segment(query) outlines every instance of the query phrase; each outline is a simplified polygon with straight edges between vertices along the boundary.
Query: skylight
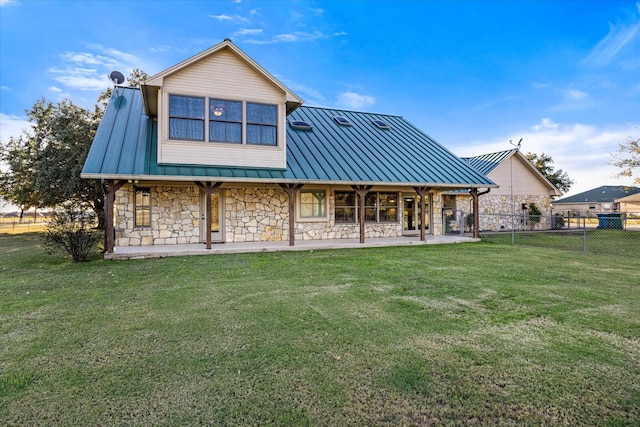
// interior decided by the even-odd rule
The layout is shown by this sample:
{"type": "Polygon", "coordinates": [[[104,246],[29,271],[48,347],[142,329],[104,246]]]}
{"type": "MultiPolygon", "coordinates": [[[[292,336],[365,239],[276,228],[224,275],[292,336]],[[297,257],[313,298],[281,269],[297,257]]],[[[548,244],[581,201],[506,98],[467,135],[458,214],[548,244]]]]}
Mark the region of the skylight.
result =
{"type": "Polygon", "coordinates": [[[378,128],[383,129],[390,129],[390,126],[385,122],[381,120],[379,120],[375,119],[377,120],[372,120],[372,123],[376,125],[378,128]]]}
{"type": "Polygon", "coordinates": [[[351,126],[352,124],[346,117],[342,116],[333,116],[334,120],[339,124],[345,126],[351,126]]]}
{"type": "Polygon", "coordinates": [[[309,123],[305,121],[300,120],[296,120],[294,121],[290,121],[289,124],[293,129],[300,130],[312,130],[313,126],[309,123]]]}

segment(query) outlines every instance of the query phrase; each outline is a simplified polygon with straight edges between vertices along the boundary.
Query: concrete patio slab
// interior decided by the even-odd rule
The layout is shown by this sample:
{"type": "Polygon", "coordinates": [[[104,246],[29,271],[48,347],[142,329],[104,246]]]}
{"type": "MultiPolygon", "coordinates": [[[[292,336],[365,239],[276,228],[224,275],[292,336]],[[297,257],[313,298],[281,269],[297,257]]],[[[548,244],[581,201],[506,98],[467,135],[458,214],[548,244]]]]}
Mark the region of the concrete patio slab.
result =
{"type": "Polygon", "coordinates": [[[139,246],[119,246],[114,249],[114,253],[104,255],[105,259],[134,259],[157,258],[175,256],[204,255],[262,252],[297,251],[306,251],[336,249],[381,247],[434,244],[446,244],[476,242],[481,240],[458,235],[447,235],[443,236],[427,236],[425,242],[416,237],[374,238],[366,239],[365,243],[361,244],[358,239],[318,240],[295,241],[295,246],[289,246],[288,241],[266,242],[225,243],[213,244],[211,249],[207,250],[204,243],[200,244],[190,244],[139,246]]]}

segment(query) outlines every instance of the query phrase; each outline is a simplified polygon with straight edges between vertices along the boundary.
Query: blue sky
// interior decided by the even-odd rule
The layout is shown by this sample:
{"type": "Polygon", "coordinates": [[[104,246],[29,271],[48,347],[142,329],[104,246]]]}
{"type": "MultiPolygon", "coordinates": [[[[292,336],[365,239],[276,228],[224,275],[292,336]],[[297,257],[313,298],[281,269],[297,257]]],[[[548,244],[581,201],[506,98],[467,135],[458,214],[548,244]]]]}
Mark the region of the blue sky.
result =
{"type": "Polygon", "coordinates": [[[66,98],[83,107],[92,108],[99,93],[110,85],[106,75],[114,69],[126,73],[136,67],[153,75],[228,38],[303,99],[306,104],[402,115],[459,156],[468,156],[510,149],[509,141],[523,138],[522,152],[546,153],[576,181],[569,195],[602,185],[632,184],[632,179],[614,178],[617,169],[607,165],[613,152],[626,137],[640,137],[640,1],[303,1],[56,1],[0,0],[0,140],[5,141],[26,125],[24,111],[42,96],[54,102],[66,98]]]}

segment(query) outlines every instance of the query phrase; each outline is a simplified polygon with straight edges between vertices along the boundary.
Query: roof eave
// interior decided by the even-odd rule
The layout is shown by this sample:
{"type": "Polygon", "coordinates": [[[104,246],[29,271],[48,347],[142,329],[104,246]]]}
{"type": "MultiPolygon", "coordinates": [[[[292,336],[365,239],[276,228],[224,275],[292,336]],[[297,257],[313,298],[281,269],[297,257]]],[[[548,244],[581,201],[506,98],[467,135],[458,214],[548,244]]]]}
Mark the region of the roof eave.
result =
{"type": "Polygon", "coordinates": [[[82,173],[81,178],[85,179],[139,181],[166,181],[183,182],[206,181],[232,183],[255,183],[266,184],[293,183],[313,185],[366,185],[396,187],[414,187],[419,186],[446,189],[491,188],[497,188],[499,185],[475,184],[469,183],[459,184],[424,182],[393,182],[359,181],[319,180],[289,179],[255,178],[221,177],[203,176],[153,175],[82,173]]]}

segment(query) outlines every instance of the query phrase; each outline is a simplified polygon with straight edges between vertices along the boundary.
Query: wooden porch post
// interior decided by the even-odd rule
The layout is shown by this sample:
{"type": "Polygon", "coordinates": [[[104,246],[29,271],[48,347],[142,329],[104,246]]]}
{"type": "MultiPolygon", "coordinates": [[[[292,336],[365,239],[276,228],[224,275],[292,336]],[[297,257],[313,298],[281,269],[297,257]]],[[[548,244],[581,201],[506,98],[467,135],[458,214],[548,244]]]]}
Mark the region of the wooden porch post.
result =
{"type": "Polygon", "coordinates": [[[473,205],[473,220],[474,225],[473,236],[475,239],[479,238],[479,196],[477,188],[475,188],[470,191],[472,197],[473,205]]]}
{"type": "Polygon", "coordinates": [[[358,194],[359,198],[359,216],[360,232],[359,230],[361,244],[365,243],[365,200],[367,193],[371,190],[372,186],[371,185],[367,186],[362,185],[358,186],[354,185],[352,187],[354,191],[358,194]]]}
{"type": "Polygon", "coordinates": [[[105,249],[106,253],[113,253],[115,244],[114,227],[114,216],[113,212],[115,200],[115,193],[124,185],[125,181],[103,180],[102,185],[104,191],[105,237],[105,249]]]}
{"type": "Polygon", "coordinates": [[[295,207],[295,198],[298,191],[302,188],[303,184],[287,184],[279,183],[280,187],[288,194],[289,225],[289,246],[295,246],[295,220],[296,216],[295,207]]]}
{"type": "Polygon", "coordinates": [[[425,197],[429,192],[432,188],[424,187],[414,187],[414,189],[419,196],[421,200],[420,205],[420,220],[421,224],[420,231],[420,240],[425,242],[425,232],[426,226],[425,222],[426,216],[425,217],[426,206],[426,202],[425,197]]]}
{"type": "Polygon", "coordinates": [[[205,197],[205,209],[206,245],[206,249],[211,249],[212,242],[211,241],[211,221],[212,215],[211,194],[223,183],[201,182],[195,182],[205,197]]]}

